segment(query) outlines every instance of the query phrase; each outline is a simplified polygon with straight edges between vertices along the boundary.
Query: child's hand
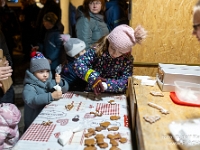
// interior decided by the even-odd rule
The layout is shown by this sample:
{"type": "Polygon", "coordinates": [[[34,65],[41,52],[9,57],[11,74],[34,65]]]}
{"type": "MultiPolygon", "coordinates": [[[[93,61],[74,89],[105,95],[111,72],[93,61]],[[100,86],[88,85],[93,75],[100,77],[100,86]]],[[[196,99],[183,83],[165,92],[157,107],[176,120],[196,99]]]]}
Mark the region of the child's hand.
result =
{"type": "Polygon", "coordinates": [[[58,100],[62,98],[62,91],[55,91],[51,93],[52,97],[54,100],[58,100]]]}
{"type": "Polygon", "coordinates": [[[57,73],[55,73],[55,79],[57,84],[59,84],[61,80],[61,78],[59,74],[57,73]]]}

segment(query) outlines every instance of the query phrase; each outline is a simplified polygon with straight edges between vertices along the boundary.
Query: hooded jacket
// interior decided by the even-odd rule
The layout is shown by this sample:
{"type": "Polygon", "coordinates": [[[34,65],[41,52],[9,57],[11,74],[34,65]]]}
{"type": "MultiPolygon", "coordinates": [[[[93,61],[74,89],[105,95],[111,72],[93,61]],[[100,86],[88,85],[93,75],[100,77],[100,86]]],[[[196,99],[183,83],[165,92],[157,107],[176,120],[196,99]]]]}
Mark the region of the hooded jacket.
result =
{"type": "Polygon", "coordinates": [[[21,118],[21,114],[17,107],[13,104],[9,103],[3,103],[1,104],[0,105],[0,149],[9,149],[13,147],[15,145],[19,138],[18,124],[21,118]]]}
{"type": "Polygon", "coordinates": [[[84,41],[86,45],[86,50],[93,44],[98,41],[101,37],[107,35],[109,32],[106,24],[104,20],[104,16],[100,14],[94,14],[90,12],[89,11],[90,19],[89,21],[88,18],[85,17],[82,11],[83,10],[83,6],[79,6],[77,10],[77,17],[76,30],[76,34],[77,38],[78,38],[84,41]]]}
{"type": "MultiPolygon", "coordinates": [[[[23,99],[25,104],[24,105],[24,118],[25,130],[26,130],[38,115],[45,106],[53,101],[51,94],[54,90],[54,88],[52,88],[56,85],[56,81],[52,79],[52,77],[51,72],[49,78],[46,82],[43,82],[39,80],[39,79],[35,77],[33,73],[32,73],[28,70],[26,70],[26,73],[24,81],[24,88],[22,94],[23,99]]],[[[63,93],[67,92],[69,88],[68,84],[65,80],[61,78],[61,81],[59,85],[61,86],[62,90],[63,93]]]]}

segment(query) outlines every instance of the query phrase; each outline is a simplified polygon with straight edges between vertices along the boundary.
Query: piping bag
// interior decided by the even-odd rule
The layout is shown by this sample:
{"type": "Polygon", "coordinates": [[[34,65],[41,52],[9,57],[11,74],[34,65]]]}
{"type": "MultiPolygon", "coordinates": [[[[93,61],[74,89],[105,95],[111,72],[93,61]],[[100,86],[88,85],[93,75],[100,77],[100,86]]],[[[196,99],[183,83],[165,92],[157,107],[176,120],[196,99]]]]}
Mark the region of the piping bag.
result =
{"type": "MultiPolygon", "coordinates": [[[[57,66],[55,70],[56,73],[59,74],[60,74],[62,69],[62,65],[61,64],[57,66]]],[[[61,91],[61,87],[60,87],[58,82],[56,86],[54,86],[55,91],[56,90],[57,91],[61,91]]]]}

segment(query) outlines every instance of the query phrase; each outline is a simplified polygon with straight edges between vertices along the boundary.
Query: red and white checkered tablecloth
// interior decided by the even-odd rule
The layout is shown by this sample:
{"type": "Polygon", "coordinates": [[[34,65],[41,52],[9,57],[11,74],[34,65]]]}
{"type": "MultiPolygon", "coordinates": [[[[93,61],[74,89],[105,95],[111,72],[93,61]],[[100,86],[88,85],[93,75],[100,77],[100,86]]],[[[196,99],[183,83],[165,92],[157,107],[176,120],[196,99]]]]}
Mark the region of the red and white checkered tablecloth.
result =
{"type": "MultiPolygon", "coordinates": [[[[111,131],[112,134],[116,134],[119,133],[127,138],[128,142],[123,144],[119,143],[119,148],[121,149],[132,150],[131,139],[131,132],[129,128],[128,111],[127,109],[128,107],[125,94],[101,94],[101,96],[96,96],[92,93],[84,92],[68,92],[63,94],[63,98],[57,101],[54,101],[50,104],[45,107],[26,131],[12,150],[83,150],[85,146],[84,145],[85,138],[84,134],[86,133],[88,128],[94,128],[100,125],[101,122],[110,121],[111,126],[119,126],[119,130],[115,132],[111,131]],[[64,132],[68,130],[72,130],[79,126],[84,126],[84,130],[71,134],[69,140],[65,146],[62,146],[58,141],[59,136],[64,132]],[[110,120],[110,116],[114,116],[112,115],[120,116],[120,120],[110,120]],[[96,116],[90,112],[94,112],[96,111],[104,114],[101,116],[96,116]],[[71,110],[67,110],[65,106],[70,104],[74,106],[71,110]],[[45,126],[41,123],[48,121],[53,122],[49,125],[45,126]],[[114,100],[113,104],[108,103],[110,100],[114,100]]],[[[105,137],[111,132],[107,130],[103,130],[97,134],[104,134],[105,137]]],[[[111,146],[109,139],[105,138],[105,141],[110,145],[103,150],[110,150],[111,146]]],[[[97,146],[97,150],[101,149],[97,146]]]]}
{"type": "Polygon", "coordinates": [[[20,140],[38,141],[47,142],[48,142],[49,139],[56,126],[57,125],[53,124],[45,126],[41,124],[35,123],[31,124],[31,125],[23,135],[20,140]]]}

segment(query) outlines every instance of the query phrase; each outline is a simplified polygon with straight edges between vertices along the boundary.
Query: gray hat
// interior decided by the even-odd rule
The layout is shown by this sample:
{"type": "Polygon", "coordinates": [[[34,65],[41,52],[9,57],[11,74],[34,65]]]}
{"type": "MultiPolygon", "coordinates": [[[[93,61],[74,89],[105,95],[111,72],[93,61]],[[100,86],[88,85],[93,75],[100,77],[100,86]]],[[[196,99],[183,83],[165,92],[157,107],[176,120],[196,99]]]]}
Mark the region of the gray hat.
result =
{"type": "Polygon", "coordinates": [[[50,66],[49,61],[45,58],[43,54],[39,52],[37,52],[36,51],[35,56],[32,57],[30,63],[30,72],[34,73],[35,72],[41,70],[46,70],[44,69],[50,70],[50,66]]]}
{"type": "Polygon", "coordinates": [[[64,47],[67,55],[71,57],[73,57],[80,53],[82,51],[86,48],[85,42],[77,38],[69,38],[69,40],[65,42],[64,43],[64,47]]]}

